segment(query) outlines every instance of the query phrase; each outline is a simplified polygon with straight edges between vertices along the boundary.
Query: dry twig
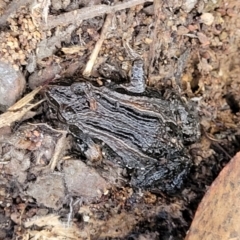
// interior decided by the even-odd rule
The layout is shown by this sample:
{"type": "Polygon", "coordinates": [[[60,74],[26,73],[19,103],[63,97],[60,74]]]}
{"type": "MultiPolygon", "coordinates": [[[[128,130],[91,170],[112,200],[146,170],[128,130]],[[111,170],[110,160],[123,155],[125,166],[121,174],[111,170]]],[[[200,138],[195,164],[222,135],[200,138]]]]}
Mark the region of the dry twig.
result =
{"type": "Polygon", "coordinates": [[[148,61],[146,61],[148,65],[147,67],[146,65],[146,69],[148,69],[149,82],[150,80],[151,82],[151,74],[153,70],[153,64],[155,57],[156,53],[156,49],[155,49],[157,44],[156,44],[158,40],[157,37],[159,33],[159,28],[161,20],[160,19],[161,15],[160,14],[162,6],[162,1],[160,0],[154,0],[154,11],[155,25],[153,35],[153,40],[150,46],[150,52],[148,61]]]}
{"type": "Polygon", "coordinates": [[[85,70],[83,71],[83,75],[87,77],[90,76],[92,69],[92,68],[100,50],[103,43],[108,30],[108,28],[111,23],[113,16],[112,14],[108,14],[105,20],[105,22],[102,28],[102,29],[100,37],[97,42],[88,62],[87,63],[85,70]]]}
{"type": "Polygon", "coordinates": [[[49,129],[54,132],[60,133],[61,135],[61,137],[57,140],[55,149],[53,155],[49,164],[48,165],[53,172],[56,166],[58,161],[59,161],[60,157],[64,151],[66,146],[66,137],[68,132],[64,130],[57,130],[48,125],[49,124],[41,123],[32,124],[28,123],[31,125],[36,126],[43,126],[49,129]]]}
{"type": "Polygon", "coordinates": [[[48,29],[49,30],[60,25],[62,26],[65,25],[77,23],[80,21],[93,18],[104,14],[108,14],[128,8],[134,7],[134,6],[148,2],[152,2],[154,0],[129,0],[129,1],[117,4],[113,6],[103,5],[97,5],[83,8],[55,16],[48,16],[48,22],[47,24],[43,22],[42,25],[44,29],[48,29]]]}
{"type": "Polygon", "coordinates": [[[51,4],[51,1],[49,0],[44,0],[41,5],[42,9],[43,7],[42,13],[42,17],[46,24],[47,24],[47,20],[48,16],[49,8],[51,4]]]}

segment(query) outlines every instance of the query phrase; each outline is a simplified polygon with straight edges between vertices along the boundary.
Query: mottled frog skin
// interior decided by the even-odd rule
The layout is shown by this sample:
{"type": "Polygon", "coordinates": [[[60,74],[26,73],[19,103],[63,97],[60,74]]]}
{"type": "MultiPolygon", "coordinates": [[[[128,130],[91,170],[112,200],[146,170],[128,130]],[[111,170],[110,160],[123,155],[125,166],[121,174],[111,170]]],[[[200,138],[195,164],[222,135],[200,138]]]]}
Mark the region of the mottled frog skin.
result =
{"type": "Polygon", "coordinates": [[[51,107],[57,112],[58,119],[63,123],[67,125],[70,133],[75,137],[85,143],[85,148],[80,148],[83,153],[93,146],[94,142],[103,142],[119,156],[114,163],[131,170],[131,177],[130,184],[134,187],[148,189],[157,189],[168,193],[172,193],[181,188],[191,165],[191,158],[185,145],[193,142],[197,140],[199,136],[199,125],[194,112],[189,109],[182,99],[172,92],[167,99],[159,92],[145,87],[141,62],[137,62],[134,64],[131,82],[127,85],[116,86],[111,88],[104,86],[95,86],[91,83],[86,81],[78,82],[72,84],[68,86],[57,85],[49,86],[46,95],[51,107]]]}

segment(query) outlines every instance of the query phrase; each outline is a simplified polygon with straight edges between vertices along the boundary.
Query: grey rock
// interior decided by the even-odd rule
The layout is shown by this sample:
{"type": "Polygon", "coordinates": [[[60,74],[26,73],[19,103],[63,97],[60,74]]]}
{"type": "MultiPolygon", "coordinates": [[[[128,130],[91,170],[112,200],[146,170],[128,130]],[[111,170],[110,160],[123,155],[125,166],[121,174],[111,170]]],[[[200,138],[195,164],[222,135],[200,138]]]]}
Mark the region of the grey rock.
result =
{"type": "Polygon", "coordinates": [[[36,182],[30,184],[28,189],[26,193],[34,198],[35,198],[38,204],[42,204],[46,207],[52,208],[56,210],[58,210],[62,207],[65,196],[65,189],[62,176],[54,173],[50,174],[49,172],[48,174],[41,176],[38,177],[36,182]]]}
{"type": "Polygon", "coordinates": [[[7,155],[9,155],[10,161],[5,167],[5,173],[13,176],[19,183],[24,184],[25,181],[27,177],[27,170],[29,169],[30,165],[30,156],[24,151],[17,150],[14,146],[10,146],[12,147],[9,147],[9,152],[5,153],[2,157],[3,158],[7,158],[7,155]]]}
{"type": "Polygon", "coordinates": [[[96,198],[101,197],[102,193],[107,189],[108,185],[106,181],[97,173],[95,169],[91,168],[84,163],[78,160],[69,160],[64,162],[63,167],[64,176],[66,185],[69,193],[73,196],[78,196],[90,201],[96,198]]]}
{"type": "Polygon", "coordinates": [[[198,1],[199,0],[184,0],[182,4],[182,9],[187,13],[188,13],[194,8],[198,1]]]}
{"type": "Polygon", "coordinates": [[[23,75],[20,71],[16,71],[11,65],[0,61],[0,111],[4,111],[9,107],[15,103],[21,96],[24,90],[26,85],[26,81],[23,75]]]}

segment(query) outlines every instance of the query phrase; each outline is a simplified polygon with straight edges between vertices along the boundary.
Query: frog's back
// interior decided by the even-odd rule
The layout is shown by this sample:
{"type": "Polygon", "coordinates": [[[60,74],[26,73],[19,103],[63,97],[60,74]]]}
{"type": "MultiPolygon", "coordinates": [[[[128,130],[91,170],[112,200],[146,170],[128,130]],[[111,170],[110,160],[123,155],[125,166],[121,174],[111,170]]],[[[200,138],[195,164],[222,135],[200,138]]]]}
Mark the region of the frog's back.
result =
{"type": "MultiPolygon", "coordinates": [[[[121,159],[115,161],[123,167],[133,169],[131,181],[132,185],[145,188],[156,188],[170,192],[181,187],[184,179],[188,172],[191,164],[191,159],[189,154],[184,147],[184,133],[186,139],[191,139],[195,132],[192,129],[198,128],[187,106],[176,98],[164,99],[162,95],[156,91],[151,96],[151,91],[146,90],[146,93],[137,93],[133,94],[122,91],[115,91],[104,86],[97,87],[88,82],[82,82],[67,86],[53,86],[49,91],[49,101],[57,102],[57,107],[62,120],[65,124],[70,125],[90,138],[102,141],[105,145],[109,146],[121,159]]],[[[72,132],[73,136],[81,138],[81,134],[77,135],[72,132]]]]}

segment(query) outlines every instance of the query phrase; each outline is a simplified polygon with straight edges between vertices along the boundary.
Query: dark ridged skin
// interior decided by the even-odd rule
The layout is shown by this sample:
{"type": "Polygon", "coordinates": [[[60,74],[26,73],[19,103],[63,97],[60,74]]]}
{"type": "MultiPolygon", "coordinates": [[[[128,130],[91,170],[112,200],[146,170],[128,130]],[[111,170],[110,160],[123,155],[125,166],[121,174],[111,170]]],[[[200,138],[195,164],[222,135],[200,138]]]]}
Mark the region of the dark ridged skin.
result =
{"type": "MultiPolygon", "coordinates": [[[[110,89],[104,86],[100,87],[94,86],[89,82],[79,82],[68,86],[49,86],[46,96],[50,104],[55,110],[60,121],[69,126],[69,132],[76,138],[78,138],[85,142],[85,150],[92,147],[94,141],[97,140],[103,142],[117,154],[121,158],[117,158],[116,163],[133,170],[132,172],[131,181],[132,186],[148,189],[158,189],[171,193],[181,187],[191,165],[191,158],[184,144],[196,141],[199,136],[199,126],[193,114],[183,102],[176,94],[171,94],[171,98],[165,99],[159,92],[148,89],[143,89],[144,91],[131,94],[127,88],[122,89],[120,88],[110,89]]],[[[133,74],[135,83],[137,74],[133,74]]]]}

